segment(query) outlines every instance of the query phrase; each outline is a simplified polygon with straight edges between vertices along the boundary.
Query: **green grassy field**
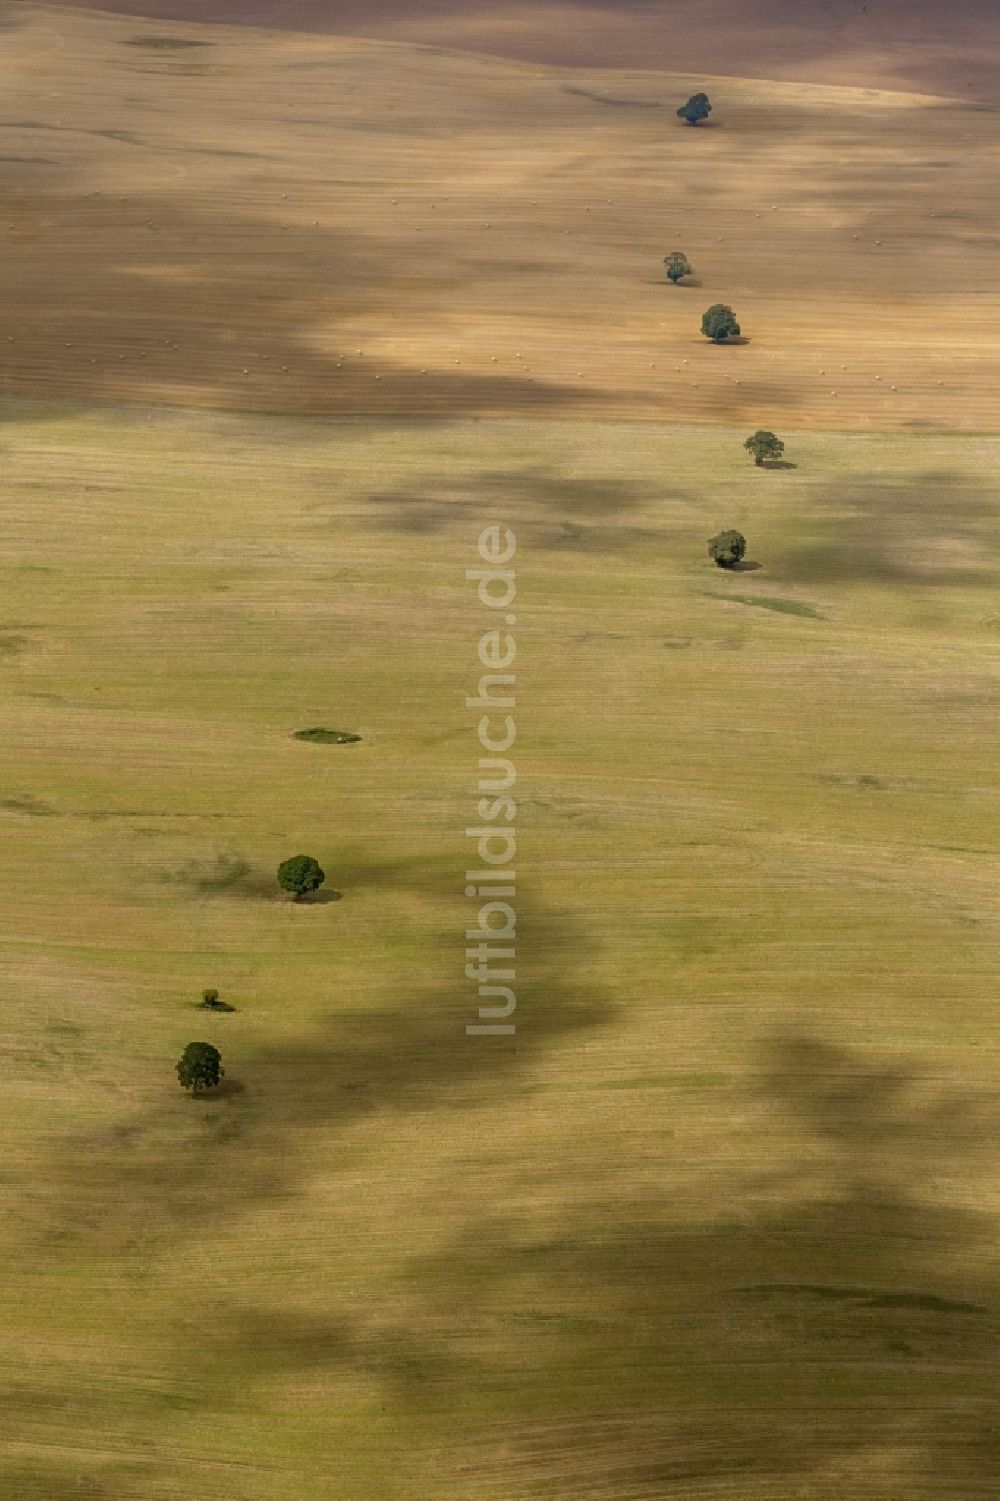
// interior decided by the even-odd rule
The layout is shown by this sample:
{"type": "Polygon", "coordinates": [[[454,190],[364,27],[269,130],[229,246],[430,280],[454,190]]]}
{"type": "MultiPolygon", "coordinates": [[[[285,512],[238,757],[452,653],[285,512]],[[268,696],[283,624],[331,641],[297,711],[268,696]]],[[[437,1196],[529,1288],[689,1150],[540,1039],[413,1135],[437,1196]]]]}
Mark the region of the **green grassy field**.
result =
{"type": "Polygon", "coordinates": [[[785,471],[754,471],[738,429],[531,422],[335,422],[6,403],[0,671],[7,717],[0,753],[6,1062],[0,1232],[7,1298],[0,1492],[23,1501],[161,1501],[203,1491],[233,1501],[535,1501],[986,1498],[998,1455],[992,1402],[1000,1288],[996,1249],[997,679],[1000,439],[790,434],[785,471]],[[467,1038],[477,999],[464,974],[466,826],[475,820],[477,642],[485,621],[466,577],[482,527],[500,520],[518,533],[519,1002],[515,1040],[467,1038]],[[342,900],[297,909],[278,894],[273,868],[300,848],[319,857],[342,900]],[[222,1097],[191,1101],[176,1087],[172,1066],[193,1037],[218,1043],[228,1070],[222,1097]],[[760,567],[730,576],[710,566],[705,539],[734,524],[760,567]],[[361,733],[354,747],[301,744],[292,732],[318,724],[361,733]],[[206,984],[239,1008],[223,1018],[191,1009],[206,984]]]}

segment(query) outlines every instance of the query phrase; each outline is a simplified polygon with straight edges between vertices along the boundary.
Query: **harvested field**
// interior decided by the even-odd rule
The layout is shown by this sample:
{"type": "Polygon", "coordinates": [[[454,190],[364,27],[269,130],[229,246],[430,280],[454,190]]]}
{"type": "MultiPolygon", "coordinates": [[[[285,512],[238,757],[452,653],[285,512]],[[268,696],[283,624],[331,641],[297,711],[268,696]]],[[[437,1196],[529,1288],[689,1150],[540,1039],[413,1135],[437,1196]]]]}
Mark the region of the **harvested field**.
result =
{"type": "Polygon", "coordinates": [[[7,41],[12,77],[0,130],[0,230],[8,303],[0,352],[0,382],[7,393],[333,415],[608,417],[835,429],[984,431],[994,426],[1000,343],[993,308],[1000,114],[925,96],[706,79],[717,105],[710,126],[686,130],[673,115],[689,84],[678,76],[540,68],[404,46],[206,27],[177,33],[213,45],[179,50],[136,48],[134,23],[27,8],[7,41]],[[702,309],[719,300],[736,308],[747,343],[720,350],[699,335],[702,309]],[[661,259],[681,247],[696,267],[692,285],[668,286],[661,259]]]}

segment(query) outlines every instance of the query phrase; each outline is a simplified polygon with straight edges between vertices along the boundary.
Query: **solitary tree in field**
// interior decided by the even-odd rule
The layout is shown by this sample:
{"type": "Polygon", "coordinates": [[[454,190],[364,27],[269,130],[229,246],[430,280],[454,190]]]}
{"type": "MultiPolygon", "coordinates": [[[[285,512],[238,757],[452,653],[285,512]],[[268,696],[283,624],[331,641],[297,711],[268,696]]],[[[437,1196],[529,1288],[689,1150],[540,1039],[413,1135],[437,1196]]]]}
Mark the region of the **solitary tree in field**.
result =
{"type": "Polygon", "coordinates": [[[283,890],[291,893],[296,901],[301,901],[308,894],[318,889],[325,880],[325,873],[314,858],[303,855],[298,855],[283,862],[278,868],[277,879],[283,890]]]}
{"type": "Polygon", "coordinates": [[[712,110],[712,106],[706,93],[700,92],[691,96],[686,103],[677,109],[677,116],[685,121],[688,125],[695,126],[708,117],[712,110]]]}
{"type": "Polygon", "coordinates": [[[780,458],[784,451],[785,446],[782,440],[778,439],[774,433],[768,430],[758,430],[743,443],[745,448],[753,457],[756,467],[763,467],[766,460],[775,460],[780,458]]]}
{"type": "Polygon", "coordinates": [[[176,1069],[180,1085],[195,1095],[206,1089],[217,1087],[224,1072],[221,1064],[221,1055],[217,1049],[209,1043],[195,1042],[187,1045],[176,1069]]]}
{"type": "Polygon", "coordinates": [[[673,251],[664,260],[667,277],[673,285],[677,285],[682,277],[692,274],[693,268],[685,254],[678,251],[673,251]]]}
{"type": "Polygon", "coordinates": [[[734,568],[743,558],[746,551],[746,539],[737,530],[729,529],[719,533],[709,541],[709,554],[720,568],[734,568]]]}
{"type": "Polygon", "coordinates": [[[714,342],[720,344],[729,338],[739,336],[741,331],[732,309],[725,304],[714,304],[703,314],[700,331],[714,342]]]}

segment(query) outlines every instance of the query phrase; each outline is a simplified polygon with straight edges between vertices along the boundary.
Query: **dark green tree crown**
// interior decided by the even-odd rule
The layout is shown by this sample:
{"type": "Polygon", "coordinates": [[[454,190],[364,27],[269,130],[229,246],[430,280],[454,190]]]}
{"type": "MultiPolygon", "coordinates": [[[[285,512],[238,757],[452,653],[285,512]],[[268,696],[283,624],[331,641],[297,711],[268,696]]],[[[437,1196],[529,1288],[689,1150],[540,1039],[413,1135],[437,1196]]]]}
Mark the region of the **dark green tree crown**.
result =
{"type": "Polygon", "coordinates": [[[703,334],[717,342],[740,335],[740,327],[731,308],[723,304],[715,304],[708,308],[703,315],[701,329],[703,334]]]}
{"type": "Polygon", "coordinates": [[[691,273],[693,269],[686,255],[679,251],[674,251],[664,258],[664,264],[666,268],[666,273],[669,279],[676,280],[691,273]]]}
{"type": "Polygon", "coordinates": [[[690,124],[695,124],[707,118],[711,112],[712,106],[706,93],[700,92],[691,96],[686,103],[677,109],[677,116],[690,124]]]}
{"type": "Polygon", "coordinates": [[[224,1072],[221,1065],[221,1054],[213,1045],[202,1042],[195,1042],[187,1045],[176,1067],[176,1071],[181,1086],[197,1094],[203,1089],[215,1087],[219,1082],[224,1072]]]}
{"type": "Polygon", "coordinates": [[[277,878],[281,888],[299,896],[315,890],[325,881],[325,873],[314,858],[304,855],[298,855],[283,862],[278,869],[277,878]]]}
{"type": "Polygon", "coordinates": [[[772,431],[759,429],[747,439],[744,444],[745,449],[753,455],[756,463],[760,466],[766,458],[774,459],[780,457],[784,450],[785,445],[772,431]]]}
{"type": "Polygon", "coordinates": [[[721,567],[733,567],[743,559],[746,549],[746,538],[734,529],[728,529],[721,532],[711,539],[708,545],[710,557],[721,567]]]}

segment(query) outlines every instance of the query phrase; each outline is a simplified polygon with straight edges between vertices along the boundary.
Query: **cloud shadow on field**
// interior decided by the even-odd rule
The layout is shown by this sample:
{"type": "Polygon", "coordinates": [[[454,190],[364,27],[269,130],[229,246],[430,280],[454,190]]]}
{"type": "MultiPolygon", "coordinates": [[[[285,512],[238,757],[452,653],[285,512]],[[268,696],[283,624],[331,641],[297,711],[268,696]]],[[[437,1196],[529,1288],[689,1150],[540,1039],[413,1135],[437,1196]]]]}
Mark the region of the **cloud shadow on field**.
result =
{"type": "MultiPolygon", "coordinates": [[[[233,1296],[213,1303],[213,1338],[187,1356],[189,1378],[225,1401],[226,1382],[329,1374],[377,1383],[408,1433],[420,1422],[445,1461],[488,1487],[518,1475],[519,1495],[629,1494],[685,1498],[738,1482],[748,1494],[865,1495],[867,1501],[929,1501],[943,1494],[989,1496],[1000,1454],[992,1397],[1000,1338],[1000,1287],[994,1265],[995,1221],[938,1187],[988,1154],[1000,1123],[1000,1095],[940,1078],[940,1064],[877,1058],[801,1032],[765,1040],[750,1077],[716,1081],[715,1109],[740,1124],[741,1149],[708,1159],[684,1151],[685,1095],[663,1096],[661,1190],[641,1173],[642,1189],[594,1192],[590,1177],[599,1135],[576,1168],[564,1155],[554,1167],[543,1214],[490,1212],[406,1263],[382,1306],[358,1307],[349,1287],[331,1287],[330,1311],[321,1317],[233,1296]]],[[[472,1117],[490,1100],[478,1091],[460,1102],[472,1117]]]]}
{"type": "Polygon", "coordinates": [[[1000,532],[994,501],[964,475],[934,469],[895,482],[882,475],[854,475],[829,481],[809,493],[807,530],[810,540],[783,551],[769,570],[782,581],[811,583],[859,581],[912,586],[995,585],[1000,532]]]}
{"type": "MultiPolygon", "coordinates": [[[[403,242],[391,236],[296,222],[293,208],[275,203],[275,217],[149,192],[84,194],[64,174],[48,173],[16,227],[9,276],[10,338],[0,344],[0,377],[9,393],[74,401],[177,405],[295,416],[460,417],[558,410],[625,410],[635,393],[534,377],[434,366],[411,368],[372,353],[356,356],[357,322],[370,316],[380,328],[404,259],[411,279],[430,288],[425,312],[432,321],[442,295],[438,239],[428,233],[403,242]],[[44,325],[29,316],[40,237],[38,214],[44,214],[49,317],[44,325]],[[51,326],[58,325],[61,350],[53,374],[51,326]],[[346,321],[353,332],[337,335],[346,321]]],[[[526,274],[518,258],[458,261],[452,252],[447,291],[487,279],[491,286],[526,274]]],[[[0,145],[29,128],[35,138],[54,142],[77,131],[38,121],[0,122],[0,145]]],[[[189,148],[156,145],[115,131],[91,131],[159,164],[165,151],[189,148]]],[[[204,142],[196,151],[218,149],[204,142]]]]}
{"type": "Polygon", "coordinates": [[[618,550],[633,543],[662,539],[661,529],[624,524],[623,519],[632,509],[656,503],[698,505],[696,498],[620,474],[603,477],[568,476],[545,464],[508,470],[487,470],[458,476],[448,473],[416,481],[410,486],[375,493],[366,498],[375,528],[402,534],[435,534],[455,525],[474,524],[483,511],[484,500],[489,500],[505,520],[517,525],[519,535],[536,547],[605,551],[618,550]]]}
{"type": "MultiPolygon", "coordinates": [[[[993,95],[990,55],[995,41],[995,11],[990,0],[956,0],[946,13],[938,5],[916,6],[913,0],[883,0],[836,5],[829,0],[760,0],[753,7],[731,0],[574,0],[571,13],[563,0],[535,0],[518,6],[516,26],[489,0],[338,0],[336,6],[325,0],[231,0],[106,0],[105,9],[167,19],[243,24],[303,31],[407,39],[438,52],[442,44],[566,67],[647,69],[655,65],[688,75],[688,85],[677,90],[679,101],[709,75],[772,76],[805,82],[818,81],[951,93],[975,85],[993,95]]],[[[726,94],[722,79],[711,93],[726,94]]]]}
{"type": "MultiPolygon", "coordinates": [[[[581,978],[591,945],[574,924],[521,890],[519,906],[517,1038],[493,1038],[487,1051],[465,1034],[466,1023],[477,1021],[475,984],[462,978],[462,935],[470,919],[469,902],[457,899],[454,926],[440,934],[441,972],[410,989],[405,1002],[337,1016],[259,1057],[240,1055],[238,1029],[226,1018],[224,1064],[238,1069],[246,1087],[244,1127],[259,1132],[262,1151],[251,1167],[240,1155],[228,1162],[204,1157],[194,1141],[191,1152],[179,1151],[168,1126],[185,1101],[173,1086],[173,1058],[162,1059],[163,1102],[127,1122],[130,1141],[142,1140],[140,1153],[123,1148],[97,1161],[92,1133],[63,1139],[64,1158],[51,1169],[71,1203],[81,1192],[94,1211],[52,1200],[53,1217],[85,1245],[93,1234],[108,1250],[128,1247],[140,1207],[147,1227],[157,1226],[168,1243],[183,1220],[193,1227],[249,1211],[256,1200],[297,1192],[294,1142],[301,1129],[340,1131],[360,1116],[420,1109],[428,1099],[466,1109],[471,1100],[491,1099],[540,1052],[577,1031],[601,1026],[614,1014],[610,1001],[581,978]],[[102,1183],[120,1185],[120,1214],[103,1204],[102,1183]]],[[[398,879],[407,890],[419,893],[424,884],[405,871],[398,879]]],[[[377,884],[397,884],[392,866],[376,870],[377,884]]],[[[426,885],[427,894],[441,895],[442,886],[426,885]]],[[[197,1024],[209,1025],[208,1011],[197,1024]]]]}
{"type": "MultiPolygon", "coordinates": [[[[59,1463],[49,1458],[36,1457],[29,1460],[16,1458],[0,1459],[0,1483],[6,1495],[25,1501],[129,1501],[128,1495],[116,1486],[110,1490],[96,1474],[85,1472],[80,1460],[59,1463]]],[[[141,1467],[129,1466],[136,1486],[143,1483],[141,1467]]],[[[97,1461],[102,1470],[107,1461],[97,1461]]],[[[5,23],[0,18],[0,31],[5,23]]]]}
{"type": "MultiPolygon", "coordinates": [[[[739,1150],[708,1157],[687,1145],[688,1095],[668,1090],[635,1139],[640,1169],[657,1141],[660,1165],[629,1180],[630,1158],[610,1170],[623,1138],[594,1135],[580,1159],[559,1155],[538,1211],[481,1210],[432,1250],[409,1257],[382,1304],[358,1303],[350,1287],[334,1283],[322,1317],[212,1291],[212,1338],[176,1349],[187,1385],[218,1404],[249,1381],[322,1373],[379,1383],[397,1421],[441,1447],[445,1465],[460,1462],[449,1436],[460,1422],[462,1474],[498,1485],[516,1469],[523,1496],[595,1492],[685,1498],[739,1480],[749,1493],[857,1495],[862,1474],[867,1501],[928,1501],[942,1494],[988,1495],[1000,1452],[990,1396],[1000,1332],[1000,1285],[993,1265],[994,1221],[941,1188],[987,1153],[1000,1125],[1000,1095],[941,1078],[940,1064],[874,1056],[793,1031],[766,1039],[748,1076],[715,1082],[712,1109],[738,1125],[739,1150]]],[[[186,1149],[161,1129],[176,1108],[149,1109],[120,1147],[64,1138],[52,1181],[63,1186],[50,1208],[73,1254],[127,1255],[139,1232],[163,1250],[195,1241],[217,1220],[232,1221],[302,1192],[297,1146],[319,1130],[335,1135],[356,1121],[450,1106],[482,1145],[479,1175],[511,1165],[475,1124],[548,1049],[613,1020],[616,1008],[589,977],[593,940],[529,895],[525,899],[517,1047],[493,1038],[488,1054],[462,1031],[472,1009],[472,988],[433,978],[399,1004],[334,1018],[257,1058],[233,1058],[247,1093],[224,1101],[202,1098],[186,1149]]]]}
{"type": "MultiPolygon", "coordinates": [[[[227,1074],[222,1087],[192,1100],[175,1087],[172,1056],[161,1059],[162,1088],[156,1103],[139,1109],[113,1129],[62,1134],[45,1173],[42,1217],[29,1237],[31,1253],[120,1268],[123,1275],[196,1242],[216,1224],[232,1224],[304,1192],[316,1162],[300,1150],[318,1131],[327,1133],[334,1162],[338,1135],[356,1122],[448,1107],[460,1115],[502,1099],[511,1082],[552,1046],[610,1021],[615,1007],[586,977],[592,942],[573,924],[521,889],[519,904],[517,1037],[469,1038],[464,1027],[477,1019],[475,985],[461,982],[462,934],[469,921],[468,901],[456,902],[455,922],[440,934],[441,972],[406,987],[406,998],[348,1015],[337,1014],[261,1055],[241,1051],[239,1017],[216,1021],[202,1012],[190,1027],[221,1047],[227,1074]]],[[[304,1370],[337,1363],[405,1391],[416,1405],[428,1369],[445,1383],[469,1374],[469,1362],[445,1349],[439,1355],[401,1322],[379,1342],[358,1325],[353,1311],[296,1329],[294,1319],[221,1300],[213,1293],[212,1338],[193,1345],[186,1331],[168,1356],[158,1351],[155,1384],[128,1400],[156,1422],[155,1393],[177,1385],[204,1410],[236,1400],[248,1374],[293,1366],[304,1370]]],[[[94,1495],[110,1501],[131,1501],[161,1461],[150,1455],[149,1468],[113,1458],[99,1470],[109,1489],[60,1489],[55,1466],[49,1489],[17,1493],[49,1501],[94,1495]]],[[[28,1405],[81,1412],[93,1401],[95,1425],[104,1400],[102,1387],[67,1376],[42,1385],[25,1378],[11,1414],[19,1420],[28,1405]]]]}
{"type": "MultiPolygon", "coordinates": [[[[485,1482],[516,1471],[525,1495],[630,1494],[683,1498],[739,1477],[747,1493],[860,1494],[883,1501],[925,1501],[942,1494],[988,1495],[1000,1451],[991,1395],[1000,1337],[1000,1290],[993,1262],[995,1225],[989,1216],[946,1199],[935,1184],[987,1152],[1000,1124],[1000,1096],[946,1083],[914,1063],[882,1062],[813,1037],[790,1034],[764,1044],[754,1078],[719,1100],[740,1123],[747,1145],[731,1156],[705,1162],[701,1190],[682,1149],[663,1145],[665,1188],[598,1200],[563,1162],[541,1225],[502,1210],[466,1226],[444,1249],[410,1263],[405,1284],[412,1291],[405,1381],[376,1356],[400,1335],[314,1327],[319,1357],[362,1371],[379,1368],[396,1401],[420,1407],[422,1384],[448,1372],[457,1389],[470,1380],[494,1395],[499,1417],[463,1425],[468,1465],[485,1482]],[[684,1199],[716,1205],[703,1219],[683,1215],[684,1199]],[[419,1330],[460,1330],[445,1344],[419,1330]],[[493,1326],[494,1310],[502,1308],[506,1337],[493,1326]],[[479,1370],[467,1370],[468,1350],[478,1351],[479,1370]],[[914,1405],[932,1371],[932,1391],[914,1405]]],[[[248,1319],[246,1357],[281,1364],[288,1348],[269,1313],[248,1319]]],[[[683,1135],[684,1113],[673,1094],[663,1113],[683,1135]]],[[[309,1327],[298,1324],[294,1348],[310,1349],[309,1327]]]]}
{"type": "MultiPolygon", "coordinates": [[[[661,379],[644,375],[637,362],[632,387],[613,388],[485,367],[490,351],[476,326],[566,274],[558,258],[531,261],[523,252],[537,240],[537,226],[508,251],[492,254],[492,236],[469,236],[443,224],[408,232],[405,220],[368,220],[367,232],[341,213],[332,178],[295,173],[285,183],[279,154],[240,174],[238,207],[228,181],[213,196],[198,187],[197,157],[240,155],[238,131],[190,143],[144,127],[138,130],[78,130],[53,118],[0,121],[0,148],[44,153],[57,166],[33,175],[11,162],[2,170],[16,213],[5,267],[9,300],[5,324],[15,343],[0,342],[0,379],[11,394],[321,417],[461,417],[570,413],[614,418],[667,410],[656,403],[661,379]],[[190,191],[83,194],[74,157],[84,136],[112,142],[123,163],[149,167],[150,180],[172,166],[190,176],[190,191]],[[387,315],[399,309],[404,274],[407,328],[414,333],[412,363],[351,348],[406,332],[387,315]],[[470,319],[462,366],[420,352],[421,330],[440,323],[459,337],[470,319]],[[39,259],[44,256],[47,320],[36,318],[39,259]],[[342,219],[343,228],[312,219],[317,201],[342,219]]],[[[759,110],[742,103],[731,129],[750,145],[761,170],[785,171],[787,142],[817,132],[818,111],[789,105],[759,110]]],[[[740,389],[714,394],[678,391],[676,413],[743,422],[749,407],[799,407],[803,393],[745,377],[740,389]]],[[[875,111],[861,111],[818,138],[817,152],[879,157],[870,150],[875,111]]],[[[840,232],[850,250],[850,229],[866,227],[873,217],[873,193],[856,187],[823,187],[825,206],[843,196],[840,232]]],[[[799,224],[795,240],[803,266],[826,264],[832,231],[812,233],[799,224]]],[[[926,287],[926,244],[912,244],[893,273],[926,287]]],[[[940,178],[910,164],[928,213],[940,200],[940,178]]],[[[903,171],[889,171],[888,191],[926,224],[936,224],[910,202],[903,171]]],[[[279,140],[294,154],[301,136],[281,137],[280,128],[304,129],[308,117],[274,116],[279,140]]],[[[613,126],[613,115],[580,101],[584,128],[613,126]]],[[[697,185],[703,209],[712,195],[728,197],[728,184],[708,178],[697,185]]],[[[833,256],[828,273],[852,285],[849,255],[833,256]]],[[[643,162],[630,157],[622,166],[623,181],[643,180],[643,162]]],[[[334,112],[316,122],[340,133],[354,127],[334,112]]],[[[677,124],[676,155],[682,158],[695,132],[677,124]]],[[[801,207],[811,189],[795,178],[787,194],[801,207]]],[[[985,249],[966,279],[990,274],[985,249]]],[[[384,181],[385,162],[353,169],[384,181]]],[[[432,163],[415,173],[414,185],[433,173],[432,163]]],[[[512,199],[506,211],[508,225],[520,211],[512,199]]]]}

